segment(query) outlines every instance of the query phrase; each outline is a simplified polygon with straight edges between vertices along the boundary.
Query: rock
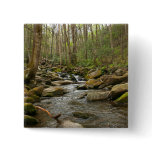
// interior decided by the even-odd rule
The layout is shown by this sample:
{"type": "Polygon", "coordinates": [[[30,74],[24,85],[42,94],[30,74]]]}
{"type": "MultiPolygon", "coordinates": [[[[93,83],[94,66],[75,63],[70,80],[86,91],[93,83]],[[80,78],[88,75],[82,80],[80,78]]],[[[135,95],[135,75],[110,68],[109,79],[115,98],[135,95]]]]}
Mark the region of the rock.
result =
{"type": "Polygon", "coordinates": [[[66,128],[83,128],[83,126],[81,124],[73,122],[69,120],[65,120],[61,123],[61,127],[66,128]]]}
{"type": "Polygon", "coordinates": [[[100,92],[102,91],[96,91],[92,92],[88,92],[87,97],[87,101],[102,101],[107,100],[110,96],[110,91],[100,92]]]}
{"type": "Polygon", "coordinates": [[[47,85],[51,85],[52,84],[51,80],[46,80],[45,83],[47,85]]]}
{"type": "Polygon", "coordinates": [[[81,84],[77,86],[77,89],[80,90],[86,90],[87,88],[88,87],[84,84],[81,84]]]}
{"type": "Polygon", "coordinates": [[[109,75],[102,75],[104,76],[100,77],[101,82],[102,80],[102,84],[98,87],[101,89],[107,86],[111,85],[115,85],[123,82],[127,82],[128,80],[128,73],[124,74],[123,76],[109,75]]]}
{"type": "Polygon", "coordinates": [[[42,81],[42,77],[38,76],[36,76],[35,79],[37,83],[41,83],[42,81]]]}
{"type": "Polygon", "coordinates": [[[72,113],[74,117],[78,118],[87,119],[90,117],[96,116],[94,114],[82,112],[74,112],[72,113]]]}
{"type": "Polygon", "coordinates": [[[37,95],[37,96],[41,96],[42,93],[44,88],[43,86],[38,86],[40,87],[36,87],[32,89],[28,92],[28,96],[37,95]]]}
{"type": "Polygon", "coordinates": [[[112,99],[115,99],[119,97],[124,93],[128,91],[128,83],[124,83],[126,84],[120,84],[113,86],[110,94],[111,94],[112,99]]]}
{"type": "Polygon", "coordinates": [[[24,125],[25,127],[28,126],[36,125],[38,122],[38,120],[37,119],[33,117],[28,115],[24,115],[24,125]]]}
{"type": "Polygon", "coordinates": [[[42,75],[42,71],[37,71],[36,75],[38,76],[42,75]]]}
{"type": "Polygon", "coordinates": [[[24,89],[24,95],[26,96],[28,93],[28,91],[25,87],[24,89]]]}
{"type": "Polygon", "coordinates": [[[87,79],[92,79],[100,77],[102,73],[101,74],[101,70],[97,70],[87,75],[87,79]]]}
{"type": "Polygon", "coordinates": [[[59,80],[61,81],[56,81],[52,82],[52,85],[56,86],[65,85],[72,84],[73,82],[69,80],[59,80]]]}
{"type": "Polygon", "coordinates": [[[51,81],[55,81],[62,80],[62,78],[58,76],[58,74],[54,72],[50,72],[49,70],[47,77],[48,76],[49,79],[50,77],[51,81]]]}
{"type": "Polygon", "coordinates": [[[122,69],[117,69],[115,72],[115,75],[120,76],[121,76],[125,73],[124,72],[122,69]]]}
{"type": "Polygon", "coordinates": [[[24,99],[24,103],[34,103],[35,102],[33,98],[31,97],[25,97],[24,99]]]}
{"type": "Polygon", "coordinates": [[[90,79],[85,83],[87,84],[85,84],[88,89],[98,88],[102,83],[102,80],[98,79],[90,79]]]}
{"type": "Polygon", "coordinates": [[[24,114],[29,115],[35,115],[36,113],[36,112],[35,105],[34,107],[32,103],[24,103],[24,114]]]}
{"type": "Polygon", "coordinates": [[[125,93],[118,98],[114,101],[113,100],[113,105],[116,106],[128,106],[128,92],[125,93]]]}
{"type": "Polygon", "coordinates": [[[64,89],[60,87],[58,87],[52,86],[54,87],[50,87],[46,89],[45,88],[42,94],[43,97],[50,97],[59,96],[64,94],[64,89]]]}
{"type": "Polygon", "coordinates": [[[33,95],[29,97],[25,97],[24,99],[24,103],[31,103],[40,102],[40,97],[35,95],[33,95]]]}
{"type": "Polygon", "coordinates": [[[75,82],[77,82],[77,81],[73,74],[71,74],[70,77],[71,80],[75,82]]]}

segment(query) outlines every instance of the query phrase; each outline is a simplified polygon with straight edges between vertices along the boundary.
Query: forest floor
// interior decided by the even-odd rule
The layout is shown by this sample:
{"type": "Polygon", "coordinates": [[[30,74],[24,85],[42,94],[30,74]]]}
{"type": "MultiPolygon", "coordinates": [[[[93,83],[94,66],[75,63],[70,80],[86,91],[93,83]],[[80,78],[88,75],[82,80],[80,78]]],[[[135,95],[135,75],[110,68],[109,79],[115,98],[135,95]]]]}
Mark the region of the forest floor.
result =
{"type": "Polygon", "coordinates": [[[48,64],[42,62],[39,67],[37,72],[35,81],[29,85],[25,84],[25,93],[24,103],[31,103],[35,106],[41,107],[45,109],[53,115],[61,114],[58,122],[54,119],[49,117],[47,113],[38,109],[36,113],[33,117],[37,119],[38,123],[35,125],[27,125],[27,127],[31,127],[66,128],[75,128],[79,127],[90,128],[128,128],[128,96],[120,100],[120,99],[128,90],[128,79],[127,68],[116,68],[109,70],[111,71],[106,70],[102,71],[98,69],[90,69],[79,67],[72,68],[72,69],[65,66],[56,66],[52,67],[48,64]],[[39,88],[43,85],[43,90],[39,88]],[[37,98],[34,97],[37,96],[37,98]]]}

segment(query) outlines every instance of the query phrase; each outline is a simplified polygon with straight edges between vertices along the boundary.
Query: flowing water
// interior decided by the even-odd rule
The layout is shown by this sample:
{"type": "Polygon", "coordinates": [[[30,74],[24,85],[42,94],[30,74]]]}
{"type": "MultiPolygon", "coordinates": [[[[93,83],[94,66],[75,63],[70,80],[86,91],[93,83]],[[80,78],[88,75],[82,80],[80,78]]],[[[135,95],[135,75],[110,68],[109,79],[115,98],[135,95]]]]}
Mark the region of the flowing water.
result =
{"type": "MultiPolygon", "coordinates": [[[[94,90],[77,90],[76,88],[78,84],[72,84],[68,85],[60,86],[67,90],[68,93],[64,94],[64,95],[59,97],[43,98],[42,99],[40,103],[36,103],[34,104],[42,107],[48,110],[51,114],[55,115],[60,113],[62,115],[59,119],[61,122],[65,120],[70,120],[72,121],[80,124],[87,128],[124,128],[128,127],[128,109],[124,107],[118,108],[119,107],[114,107],[107,101],[101,102],[103,101],[95,102],[87,102],[86,97],[87,92],[90,91],[96,91],[94,90]],[[88,119],[78,118],[77,118],[73,116],[73,112],[80,112],[87,113],[91,114],[89,118],[88,119]]],[[[48,127],[52,128],[54,127],[58,127],[57,123],[54,119],[50,119],[47,115],[43,113],[37,115],[37,117],[41,119],[41,121],[38,125],[37,127],[48,127]]],[[[84,81],[82,81],[78,83],[84,83],[84,81]]],[[[76,78],[77,80],[77,75],[76,78]]]]}

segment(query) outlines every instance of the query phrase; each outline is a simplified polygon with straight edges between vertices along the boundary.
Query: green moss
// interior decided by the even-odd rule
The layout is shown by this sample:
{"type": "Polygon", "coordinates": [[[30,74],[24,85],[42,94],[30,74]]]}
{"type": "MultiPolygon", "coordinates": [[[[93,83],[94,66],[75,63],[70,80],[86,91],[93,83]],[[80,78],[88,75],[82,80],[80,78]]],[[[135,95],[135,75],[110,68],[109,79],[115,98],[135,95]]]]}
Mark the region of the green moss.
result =
{"type": "Polygon", "coordinates": [[[28,92],[28,96],[33,96],[34,95],[41,96],[42,93],[44,88],[43,86],[38,86],[40,87],[36,87],[32,89],[28,92]]]}
{"type": "Polygon", "coordinates": [[[36,110],[32,103],[24,103],[24,114],[29,115],[35,115],[36,114],[36,110]]]}
{"type": "Polygon", "coordinates": [[[63,71],[59,68],[55,69],[55,72],[59,72],[63,71]]]}
{"type": "Polygon", "coordinates": [[[36,95],[32,95],[24,98],[24,103],[31,103],[40,102],[40,97],[36,95]]]}
{"type": "Polygon", "coordinates": [[[34,99],[31,97],[25,97],[24,100],[25,103],[34,103],[34,99]]]}
{"type": "Polygon", "coordinates": [[[38,120],[37,119],[33,117],[28,115],[24,115],[24,125],[25,127],[28,126],[36,125],[38,122],[38,120]]]}
{"type": "Polygon", "coordinates": [[[114,101],[114,104],[118,106],[122,106],[120,105],[124,106],[128,104],[128,92],[125,93],[118,98],[114,101]]]}

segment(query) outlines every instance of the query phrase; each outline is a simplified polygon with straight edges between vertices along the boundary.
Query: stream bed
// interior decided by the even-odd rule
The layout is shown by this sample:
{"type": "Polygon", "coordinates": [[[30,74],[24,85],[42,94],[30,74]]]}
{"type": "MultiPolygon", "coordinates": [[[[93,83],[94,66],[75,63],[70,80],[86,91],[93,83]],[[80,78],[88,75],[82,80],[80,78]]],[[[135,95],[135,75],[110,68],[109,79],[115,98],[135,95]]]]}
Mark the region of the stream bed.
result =
{"type": "MultiPolygon", "coordinates": [[[[88,128],[127,128],[128,126],[128,108],[124,107],[113,107],[110,103],[109,101],[105,101],[87,102],[86,97],[87,92],[90,91],[96,91],[94,90],[77,90],[77,88],[76,88],[78,84],[71,84],[62,86],[68,93],[67,93],[62,96],[58,97],[43,98],[42,97],[41,102],[33,104],[39,106],[40,106],[44,108],[50,112],[53,115],[61,114],[60,118],[59,119],[61,122],[67,120],[69,120],[73,122],[81,124],[83,127],[88,128]],[[79,112],[86,113],[90,114],[90,117],[86,119],[74,117],[73,113],[75,112],[79,112]]],[[[56,121],[56,120],[50,118],[45,112],[38,110],[38,114],[36,116],[40,121],[36,127],[43,127],[54,128],[61,127],[56,121]]],[[[83,81],[80,83],[84,83],[83,81]]]]}

